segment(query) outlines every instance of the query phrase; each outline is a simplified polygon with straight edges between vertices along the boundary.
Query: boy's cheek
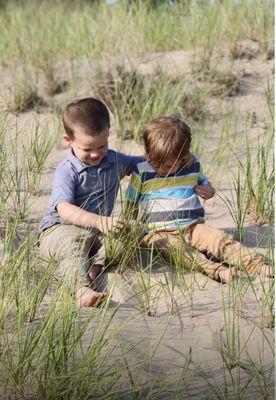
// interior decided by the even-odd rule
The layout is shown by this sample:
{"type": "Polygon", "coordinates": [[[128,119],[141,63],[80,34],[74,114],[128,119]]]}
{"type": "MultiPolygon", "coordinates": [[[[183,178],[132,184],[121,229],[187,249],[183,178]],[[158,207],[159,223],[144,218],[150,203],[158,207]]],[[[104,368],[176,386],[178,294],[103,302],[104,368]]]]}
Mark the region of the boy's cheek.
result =
{"type": "Polygon", "coordinates": [[[188,169],[189,168],[195,163],[196,159],[190,152],[184,159],[183,162],[184,160],[184,168],[188,169]]]}

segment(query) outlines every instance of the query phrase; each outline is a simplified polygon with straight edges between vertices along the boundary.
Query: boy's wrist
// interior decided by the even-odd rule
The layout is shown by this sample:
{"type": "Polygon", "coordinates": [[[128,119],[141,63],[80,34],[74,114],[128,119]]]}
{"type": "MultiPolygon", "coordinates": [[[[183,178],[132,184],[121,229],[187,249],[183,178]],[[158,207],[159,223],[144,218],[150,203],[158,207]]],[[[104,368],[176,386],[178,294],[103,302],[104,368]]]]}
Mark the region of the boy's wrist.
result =
{"type": "Polygon", "coordinates": [[[99,215],[95,215],[92,217],[94,217],[91,222],[92,222],[93,226],[94,227],[101,231],[102,231],[102,219],[99,215]]]}

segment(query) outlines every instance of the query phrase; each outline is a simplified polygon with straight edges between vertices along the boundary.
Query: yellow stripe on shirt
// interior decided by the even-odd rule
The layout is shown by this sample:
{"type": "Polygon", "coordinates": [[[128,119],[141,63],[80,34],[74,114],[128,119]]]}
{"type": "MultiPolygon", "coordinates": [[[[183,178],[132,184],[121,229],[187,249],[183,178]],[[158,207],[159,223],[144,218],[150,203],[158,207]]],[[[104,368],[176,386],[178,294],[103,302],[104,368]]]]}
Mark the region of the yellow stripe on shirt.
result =
{"type": "Polygon", "coordinates": [[[196,175],[187,175],[180,178],[170,177],[158,179],[155,178],[154,180],[150,181],[144,182],[142,188],[141,193],[144,194],[151,191],[162,189],[168,189],[171,187],[175,187],[179,186],[186,187],[194,187],[198,182],[198,176],[196,175]]]}

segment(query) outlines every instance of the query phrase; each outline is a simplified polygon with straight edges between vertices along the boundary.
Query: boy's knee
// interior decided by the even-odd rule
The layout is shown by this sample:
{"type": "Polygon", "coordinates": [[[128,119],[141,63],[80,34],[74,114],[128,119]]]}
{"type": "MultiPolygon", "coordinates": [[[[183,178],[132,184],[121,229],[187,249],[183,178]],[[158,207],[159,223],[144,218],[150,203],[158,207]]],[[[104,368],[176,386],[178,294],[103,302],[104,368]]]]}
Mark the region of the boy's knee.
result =
{"type": "MultiPolygon", "coordinates": [[[[96,235],[88,231],[79,228],[75,226],[65,225],[61,225],[41,235],[40,246],[40,251],[41,255],[49,259],[54,259],[58,261],[71,256],[82,253],[86,253],[88,254],[94,243],[97,239],[96,235]]],[[[100,244],[99,246],[96,248],[100,248],[100,244]]]]}
{"type": "Polygon", "coordinates": [[[217,229],[209,227],[203,224],[198,224],[193,231],[192,236],[192,245],[201,251],[205,251],[219,257],[221,252],[223,252],[224,248],[228,245],[233,243],[233,238],[231,235],[227,234],[222,230],[217,229]]]}

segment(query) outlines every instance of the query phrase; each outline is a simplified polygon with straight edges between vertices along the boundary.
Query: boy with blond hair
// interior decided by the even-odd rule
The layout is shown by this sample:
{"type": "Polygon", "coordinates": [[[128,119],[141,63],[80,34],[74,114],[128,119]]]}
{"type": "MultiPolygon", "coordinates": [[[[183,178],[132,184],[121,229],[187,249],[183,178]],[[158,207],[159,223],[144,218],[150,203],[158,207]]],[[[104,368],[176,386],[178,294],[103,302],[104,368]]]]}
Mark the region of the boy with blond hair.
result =
{"type": "Polygon", "coordinates": [[[66,133],[63,137],[71,149],[71,153],[56,168],[50,205],[45,214],[40,225],[40,248],[42,256],[47,259],[54,259],[59,263],[60,269],[66,278],[68,283],[77,283],[75,288],[77,301],[77,306],[92,306],[101,301],[107,294],[93,290],[93,285],[105,262],[105,251],[102,238],[112,230],[120,230],[123,226],[121,221],[117,218],[112,218],[111,215],[121,179],[135,170],[136,164],[142,161],[141,157],[130,156],[108,149],[108,140],[110,125],[110,117],[106,106],[99,100],[92,98],[86,98],[70,103],[65,109],[63,115],[63,122],[66,133]]]}
{"type": "Polygon", "coordinates": [[[197,265],[201,272],[216,280],[223,282],[229,282],[232,277],[238,274],[238,270],[242,269],[248,274],[261,274],[268,277],[273,275],[272,269],[264,263],[262,256],[251,253],[249,249],[221,230],[209,227],[204,222],[204,209],[199,200],[198,195],[206,201],[215,195],[215,190],[203,173],[201,162],[196,158],[194,164],[186,165],[190,155],[191,135],[190,129],[181,119],[174,117],[161,117],[153,120],[146,126],[143,136],[147,159],[148,160],[138,164],[136,169],[133,173],[126,194],[127,200],[135,206],[139,205],[140,218],[144,227],[143,245],[150,246],[159,251],[168,261],[172,261],[169,249],[174,248],[181,251],[184,266],[189,267],[191,261],[197,265]]]}

